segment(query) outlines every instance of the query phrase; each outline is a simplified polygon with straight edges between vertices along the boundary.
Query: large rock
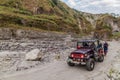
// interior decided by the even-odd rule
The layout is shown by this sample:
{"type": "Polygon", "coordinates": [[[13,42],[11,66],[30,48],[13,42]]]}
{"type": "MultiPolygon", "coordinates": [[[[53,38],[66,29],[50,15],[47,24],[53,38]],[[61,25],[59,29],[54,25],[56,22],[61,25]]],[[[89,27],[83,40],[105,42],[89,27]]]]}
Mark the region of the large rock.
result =
{"type": "Polygon", "coordinates": [[[25,59],[29,61],[40,60],[41,59],[43,54],[41,53],[39,49],[35,49],[31,51],[26,54],[25,59]]]}

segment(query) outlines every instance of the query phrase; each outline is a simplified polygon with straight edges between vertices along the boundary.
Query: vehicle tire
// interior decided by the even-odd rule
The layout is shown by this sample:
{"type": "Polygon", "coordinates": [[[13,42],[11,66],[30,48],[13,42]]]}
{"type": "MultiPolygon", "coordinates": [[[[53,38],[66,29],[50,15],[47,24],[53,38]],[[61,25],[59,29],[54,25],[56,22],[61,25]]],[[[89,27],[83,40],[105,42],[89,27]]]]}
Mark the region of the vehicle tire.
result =
{"type": "Polygon", "coordinates": [[[88,71],[92,71],[94,68],[95,64],[95,60],[91,58],[91,59],[88,60],[86,64],[86,68],[88,71]]]}
{"type": "Polygon", "coordinates": [[[75,66],[75,64],[71,62],[67,62],[69,66],[75,66]]]}
{"type": "Polygon", "coordinates": [[[99,62],[103,62],[104,60],[104,55],[101,55],[98,59],[99,62]]]}
{"type": "Polygon", "coordinates": [[[67,64],[70,66],[75,66],[75,63],[72,63],[70,58],[67,59],[67,64]]]}

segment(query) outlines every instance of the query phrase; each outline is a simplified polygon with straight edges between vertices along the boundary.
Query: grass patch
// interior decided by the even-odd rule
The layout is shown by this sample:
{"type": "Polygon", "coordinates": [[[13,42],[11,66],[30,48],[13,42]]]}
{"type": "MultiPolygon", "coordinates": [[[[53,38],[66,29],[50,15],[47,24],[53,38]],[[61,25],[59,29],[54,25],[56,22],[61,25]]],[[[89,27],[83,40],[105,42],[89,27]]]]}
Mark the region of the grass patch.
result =
{"type": "Polygon", "coordinates": [[[114,32],[113,34],[113,38],[117,39],[120,38],[120,32],[114,32]]]}

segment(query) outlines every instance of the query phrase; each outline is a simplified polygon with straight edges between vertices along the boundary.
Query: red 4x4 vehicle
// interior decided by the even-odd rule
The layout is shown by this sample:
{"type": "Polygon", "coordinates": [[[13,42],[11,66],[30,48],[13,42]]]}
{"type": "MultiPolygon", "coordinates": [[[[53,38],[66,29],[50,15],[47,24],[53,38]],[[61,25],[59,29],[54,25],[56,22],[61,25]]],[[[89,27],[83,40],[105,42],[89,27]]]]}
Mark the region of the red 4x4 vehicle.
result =
{"type": "Polygon", "coordinates": [[[75,66],[77,64],[86,65],[86,69],[89,71],[92,71],[93,70],[95,65],[95,61],[103,62],[104,60],[104,55],[102,45],[100,45],[99,40],[81,40],[83,41],[78,41],[77,44],[77,50],[76,50],[72,52],[71,53],[68,58],[67,61],[68,65],[71,66],[75,66]]]}

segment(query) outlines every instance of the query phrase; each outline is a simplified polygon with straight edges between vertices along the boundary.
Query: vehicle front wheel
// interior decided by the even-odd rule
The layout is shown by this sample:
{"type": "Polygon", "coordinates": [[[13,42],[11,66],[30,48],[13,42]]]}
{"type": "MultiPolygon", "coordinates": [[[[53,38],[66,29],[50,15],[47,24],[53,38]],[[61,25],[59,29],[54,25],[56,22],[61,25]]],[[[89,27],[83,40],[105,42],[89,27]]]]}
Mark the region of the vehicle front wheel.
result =
{"type": "Polygon", "coordinates": [[[88,60],[86,64],[86,68],[88,71],[92,71],[94,69],[95,63],[94,58],[93,60],[92,58],[88,60]]]}
{"type": "Polygon", "coordinates": [[[71,62],[67,62],[68,65],[71,66],[75,66],[75,64],[71,62]]]}
{"type": "Polygon", "coordinates": [[[98,59],[99,62],[103,62],[104,60],[104,55],[101,55],[98,59]]]}
{"type": "Polygon", "coordinates": [[[75,64],[68,60],[70,59],[68,57],[67,64],[70,66],[75,66],[75,64]]]}

